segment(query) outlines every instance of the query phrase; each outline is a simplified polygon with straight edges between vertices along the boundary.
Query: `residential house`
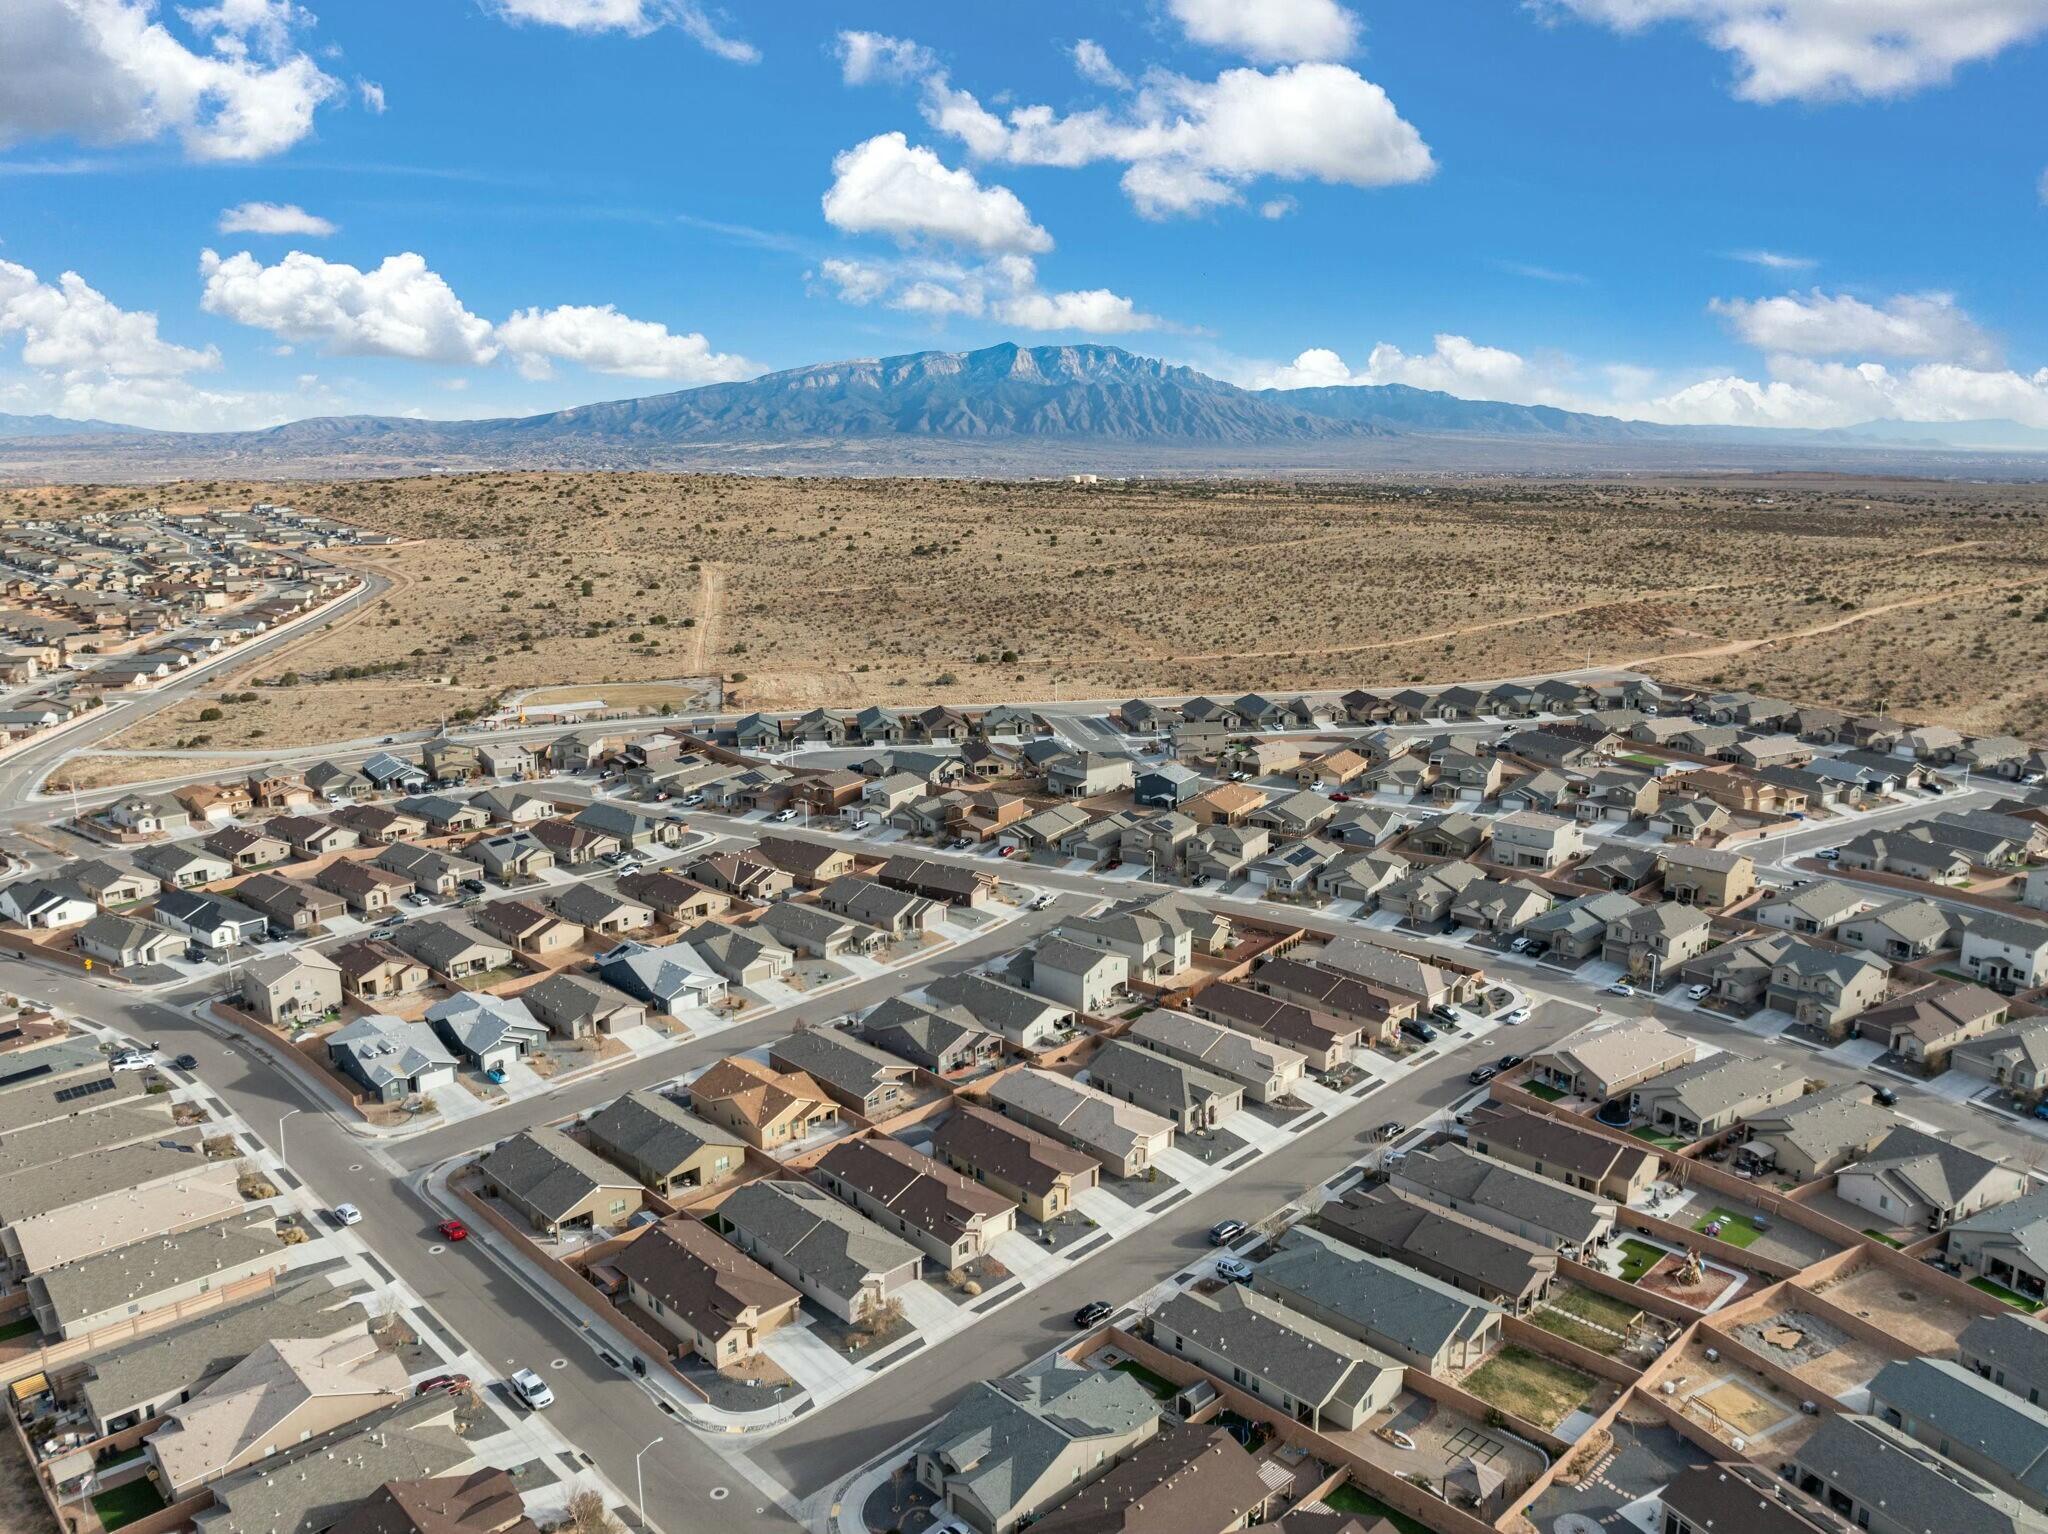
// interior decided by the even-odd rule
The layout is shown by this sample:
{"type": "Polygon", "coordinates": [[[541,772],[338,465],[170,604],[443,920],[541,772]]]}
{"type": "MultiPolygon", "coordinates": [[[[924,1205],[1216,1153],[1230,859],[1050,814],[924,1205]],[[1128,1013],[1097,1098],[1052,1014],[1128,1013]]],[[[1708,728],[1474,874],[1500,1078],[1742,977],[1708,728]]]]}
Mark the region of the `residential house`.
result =
{"type": "Polygon", "coordinates": [[[729,981],[711,969],[708,962],[694,951],[672,947],[652,948],[630,939],[605,952],[597,961],[596,974],[603,983],[639,1003],[669,1015],[679,1015],[692,1009],[717,1007],[728,998],[729,981]]]}
{"type": "Polygon", "coordinates": [[[1388,1185],[1397,1191],[1496,1228],[1545,1249],[1583,1260],[1612,1234],[1618,1209],[1615,1202],[1485,1155],[1453,1142],[1428,1150],[1410,1152],[1387,1168],[1388,1185]]]}
{"type": "Polygon", "coordinates": [[[1928,957],[1957,943],[1963,920],[1929,899],[1902,899],[1868,909],[1840,924],[1834,935],[1836,940],[1868,952],[1892,963],[1908,963],[1928,957]]]}
{"type": "Polygon", "coordinates": [[[175,889],[164,891],[154,906],[154,920],[205,948],[219,950],[259,942],[270,924],[263,914],[228,898],[175,889]]]}
{"type": "Polygon", "coordinates": [[[1871,1153],[1899,1122],[1895,1116],[1873,1100],[1869,1086],[1851,1081],[1806,1094],[1783,1105],[1751,1116],[1744,1124],[1745,1140],[1738,1154],[1738,1165],[1749,1170],[1774,1169],[1801,1182],[1828,1175],[1871,1153]]]}
{"type": "Polygon", "coordinates": [[[234,870],[228,860],[193,844],[163,844],[142,849],[134,857],[138,865],[158,877],[166,888],[188,890],[229,878],[234,870]]]}
{"type": "Polygon", "coordinates": [[[344,990],[347,995],[366,1002],[390,999],[412,994],[424,988],[430,982],[427,967],[390,943],[377,939],[363,939],[344,944],[334,949],[330,956],[341,973],[344,990]]]}
{"type": "Polygon", "coordinates": [[[2048,1509],[2048,1412],[2003,1391],[1954,1360],[1918,1357],[1889,1362],[1869,1385],[1869,1414],[1946,1457],[1962,1470],[1985,1481],[2037,1511],[2048,1509]]]}
{"type": "Polygon", "coordinates": [[[1633,1111],[1654,1129],[1688,1143],[1718,1134],[1738,1122],[1795,1100],[1805,1092],[1807,1079],[1782,1062],[1725,1052],[1669,1070],[1636,1085],[1629,1094],[1633,1111]]]}
{"type": "Polygon", "coordinates": [[[510,968],[514,960],[511,947],[455,920],[432,919],[411,922],[397,929],[393,941],[401,950],[424,963],[433,974],[449,982],[467,979],[495,970],[510,968]]]}
{"type": "Polygon", "coordinates": [[[462,992],[433,1004],[424,1015],[440,1039],[457,1055],[488,1075],[498,1076],[541,1047],[550,1035],[547,1026],[533,1015],[521,999],[474,992],[462,992]]]}
{"type": "Polygon", "coordinates": [[[1834,951],[1812,944],[1795,942],[1786,947],[1773,966],[1765,998],[1771,1008],[1790,1013],[1801,1024],[1836,1040],[1846,1037],[1855,1018],[1884,1000],[1889,987],[1889,965],[1869,953],[1834,951]]]}
{"type": "Polygon", "coordinates": [[[1600,954],[1611,931],[1645,908],[1625,894],[1610,890],[1578,897],[1554,906],[1527,923],[1520,932],[1533,943],[1540,943],[1555,960],[1581,962],[1600,954]]]}
{"type": "Polygon", "coordinates": [[[146,922],[131,919],[108,912],[101,912],[85,923],[74,938],[75,950],[89,959],[122,969],[163,963],[183,953],[185,941],[180,935],[146,922]]]}
{"type": "Polygon", "coordinates": [[[501,883],[509,885],[533,881],[556,864],[555,854],[529,830],[502,833],[479,839],[465,850],[474,853],[484,871],[501,883]]]}
{"type": "Polygon", "coordinates": [[[340,859],[326,865],[315,874],[313,882],[319,889],[340,897],[348,909],[368,917],[397,910],[400,902],[416,888],[412,880],[377,863],[340,859]]]}
{"type": "Polygon", "coordinates": [[[2048,924],[1987,911],[1972,914],[1964,925],[1959,965],[1980,984],[2007,995],[2048,982],[2048,924]]]}
{"type": "Polygon", "coordinates": [[[633,1178],[569,1136],[553,1128],[541,1127],[524,1131],[501,1142],[477,1163],[483,1190],[522,1216],[536,1233],[551,1240],[571,1231],[616,1231],[624,1228],[645,1203],[644,1189],[633,1178]]]}
{"type": "Polygon", "coordinates": [[[351,1021],[325,1039],[330,1062],[340,1073],[352,1079],[376,1101],[390,1104],[455,1084],[457,1063],[428,1025],[374,1014],[351,1021]]]}
{"type": "Polygon", "coordinates": [[[600,1034],[615,1034],[646,1024],[646,1006],[614,987],[577,975],[558,972],[519,993],[529,1010],[559,1038],[574,1039],[600,1034]]]}
{"type": "Polygon", "coordinates": [[[1658,1177],[1658,1159],[1647,1147],[1628,1145],[1565,1119],[1504,1106],[1484,1106],[1469,1114],[1467,1142],[1481,1156],[1551,1179],[1619,1205],[1626,1205],[1646,1195],[1658,1177]]]}
{"type": "Polygon", "coordinates": [[[625,1303],[651,1319],[656,1334],[675,1337],[677,1354],[688,1353],[719,1369],[736,1367],[759,1354],[764,1339],[798,1315],[801,1293],[727,1242],[700,1221],[683,1216],[656,1223],[611,1260],[623,1279],[625,1303]]]}
{"type": "Polygon", "coordinates": [[[347,908],[345,900],[316,887],[272,873],[258,873],[242,881],[234,891],[237,900],[265,916],[273,927],[300,934],[312,933],[344,915],[347,908]]]}
{"type": "Polygon", "coordinates": [[[1055,1354],[999,1381],[977,1380],[917,1449],[913,1461],[917,1483],[936,1498],[946,1513],[981,1534],[1012,1534],[1140,1447],[1159,1432],[1160,1406],[1133,1375],[1088,1368],[1055,1354]]]}
{"type": "Polygon", "coordinates": [[[1763,925],[1807,936],[1829,936],[1845,922],[1867,910],[1872,903],[1863,891],[1835,881],[1820,880],[1766,901],[1754,909],[1753,919],[1763,925]]]}
{"type": "Polygon", "coordinates": [[[512,898],[489,902],[476,911],[474,920],[478,931],[511,947],[514,951],[529,954],[543,960],[560,960],[578,947],[585,938],[584,928],[531,900],[512,898]]]}
{"type": "Polygon", "coordinates": [[[1354,1191],[1317,1211],[1313,1228],[1363,1252],[1396,1261],[1515,1314],[1523,1314],[1548,1295],[1555,1281],[1559,1258],[1554,1248],[1511,1234],[1483,1220],[1416,1197],[1390,1185],[1354,1191]]]}
{"type": "Polygon", "coordinates": [[[1075,1013],[1071,1007],[979,974],[968,972],[942,976],[924,987],[925,1003],[935,1010],[992,1031],[1022,1050],[1033,1053],[1059,1041],[1074,1027],[1075,1013]]]}
{"type": "Polygon", "coordinates": [[[987,1255],[997,1238],[1015,1229],[1016,1203],[968,1176],[895,1139],[875,1137],[840,1140],[820,1160],[811,1174],[823,1188],[852,1205],[883,1229],[895,1232],[945,1270],[961,1269],[987,1255]]]}
{"type": "Polygon", "coordinates": [[[1072,1079],[1032,1067],[1022,1067],[996,1077],[987,1089],[987,1101],[999,1111],[1094,1156],[1112,1175],[1127,1178],[1143,1174],[1173,1142],[1174,1127],[1172,1121],[1072,1079]]]}
{"type": "Polygon", "coordinates": [[[1966,1276],[1983,1279],[2036,1302],[2048,1298],[2048,1192],[2036,1191],[1991,1204],[1949,1226],[1946,1244],[1948,1259],[1966,1276]]]}
{"type": "Polygon", "coordinates": [[[842,1320],[854,1324],[893,1300],[902,1288],[919,1280],[922,1263],[920,1250],[870,1222],[820,1188],[804,1182],[765,1180],[744,1185],[717,1206],[720,1220],[731,1243],[842,1320]]]}
{"type": "Polygon", "coordinates": [[[584,1138],[596,1152],[666,1198],[717,1185],[738,1173],[744,1166],[744,1141],[732,1131],[690,1114],[671,1099],[651,1090],[629,1092],[586,1119],[581,1127],[584,1138]]]}
{"type": "Polygon", "coordinates": [[[1927,1534],[1934,1530],[1969,1530],[1971,1534],[2048,1534],[2048,1522],[2025,1504],[1950,1463],[1900,1429],[1871,1416],[1831,1412],[1792,1454],[1787,1477],[1802,1491],[1848,1522],[1873,1534],[1927,1534]]]}
{"type": "Polygon", "coordinates": [[[1214,1072],[1144,1048],[1121,1038],[1106,1043],[1087,1061],[1088,1084],[1096,1090],[1169,1120],[1182,1133],[1204,1133],[1222,1125],[1242,1107],[1245,1089],[1240,1083],[1214,1072]]]}
{"type": "Polygon", "coordinates": [[[906,1109],[916,1100],[914,1066],[838,1028],[823,1027],[802,1029],[769,1045],[769,1063],[775,1070],[812,1081],[843,1108],[871,1121],[886,1119],[906,1109]]]}
{"type": "Polygon", "coordinates": [[[1958,1046],[1988,1038],[2006,1027],[2011,1010],[2005,998],[1980,987],[1957,981],[1938,980],[1868,1010],[1855,1020],[1855,1032],[1863,1038],[1883,1041],[1887,1053],[1929,1077],[1947,1070],[1952,1053],[1958,1046]]]}
{"type": "Polygon", "coordinates": [[[1236,984],[1213,984],[1196,993],[1189,1003],[1195,1013],[1251,1037],[1302,1054],[1309,1069],[1327,1074],[1351,1063],[1353,1051],[1363,1047],[1366,1025],[1318,1011],[1310,1006],[1236,984]]]}
{"type": "Polygon", "coordinates": [[[1306,1069],[1306,1060],[1299,1052],[1258,1040],[1182,1011],[1152,1009],[1135,1020],[1121,1041],[1135,1048],[1147,1050],[1237,1084],[1254,1102],[1271,1104],[1285,1100],[1298,1088],[1306,1069]]]}
{"type": "Polygon", "coordinates": [[[297,1027],[340,1008],[343,998],[342,972],[335,960],[311,947],[302,947],[290,953],[254,959],[241,970],[241,1000],[244,1007],[268,1025],[283,1028],[297,1027]]]}
{"type": "MultiPolygon", "coordinates": [[[[1836,1178],[1836,1196],[1879,1217],[1885,1227],[1938,1231],[2012,1203],[2031,1186],[2023,1170],[1966,1149],[1951,1140],[1900,1124],[1865,1158],[1843,1169],[1836,1178]]],[[[1951,1257],[1957,1253],[1952,1239],[1951,1257]]]]}
{"type": "Polygon", "coordinates": [[[1021,1206],[1028,1216],[1043,1223],[1071,1210],[1076,1194],[1098,1185],[1102,1166],[1092,1156],[1026,1124],[964,1102],[941,1122],[930,1143],[933,1156],[1021,1206]]]}
{"type": "Polygon", "coordinates": [[[1175,1294],[1153,1310],[1146,1323],[1153,1343],[1314,1429],[1359,1430],[1392,1405],[1403,1389],[1403,1366],[1394,1359],[1265,1295],[1233,1284],[1210,1296],[1193,1291],[1175,1294]]]}
{"type": "Polygon", "coordinates": [[[1297,1226],[1281,1237],[1278,1251],[1259,1265],[1251,1287],[1256,1292],[1418,1370],[1442,1378],[1474,1366],[1493,1353],[1502,1340],[1502,1310],[1401,1263],[1363,1253],[1319,1231],[1297,1226]]]}
{"type": "Polygon", "coordinates": [[[1682,903],[1720,911],[1747,897],[1756,887],[1754,861],[1746,854],[1738,851],[1673,845],[1663,848],[1658,855],[1666,898],[1682,903]]]}
{"type": "Polygon", "coordinates": [[[1698,1049],[1691,1041],[1674,1034],[1652,1018],[1617,1017],[1597,1019],[1531,1056],[1532,1077],[1539,1083],[1566,1094],[1605,1101],[1621,1095],[1651,1079],[1693,1063],[1698,1049]]]}
{"type": "Polygon", "coordinates": [[[1590,843],[1576,821],[1525,809],[1494,820],[1490,861],[1515,869],[1553,870],[1588,851],[1590,843]]]}
{"type": "Polygon", "coordinates": [[[800,1073],[780,1071],[744,1056],[730,1056],[717,1062],[686,1085],[691,1107],[697,1115],[732,1132],[758,1150],[781,1150],[839,1122],[840,1109],[818,1083],[800,1073]]]}
{"type": "Polygon", "coordinates": [[[227,826],[202,839],[201,846],[225,859],[235,870],[254,870],[289,861],[293,856],[291,846],[284,839],[257,828],[241,826],[227,826]]]}
{"type": "Polygon", "coordinates": [[[1949,1057],[1950,1066],[2003,1087],[2026,1102],[2037,1101],[2048,1086],[2048,1019],[2028,1019],[2010,1028],[1955,1046],[1949,1057]]]}

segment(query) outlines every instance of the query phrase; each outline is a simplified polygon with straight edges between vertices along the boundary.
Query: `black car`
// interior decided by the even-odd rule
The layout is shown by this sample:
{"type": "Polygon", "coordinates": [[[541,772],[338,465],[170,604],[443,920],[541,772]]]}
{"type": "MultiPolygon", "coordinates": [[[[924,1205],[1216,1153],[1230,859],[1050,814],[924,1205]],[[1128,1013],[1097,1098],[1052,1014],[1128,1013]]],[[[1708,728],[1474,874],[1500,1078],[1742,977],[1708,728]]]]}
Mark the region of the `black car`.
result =
{"type": "Polygon", "coordinates": [[[1898,1095],[1895,1089],[1885,1085],[1875,1085],[1872,1089],[1874,1101],[1880,1106],[1889,1107],[1897,1106],[1898,1095]]]}
{"type": "Polygon", "coordinates": [[[1438,1036],[1437,1031],[1428,1024],[1416,1019],[1407,1019],[1400,1024],[1401,1031],[1420,1041],[1427,1042],[1434,1041],[1438,1036]]]}
{"type": "Polygon", "coordinates": [[[1076,1327],[1087,1328],[1096,1326],[1109,1319],[1114,1313],[1114,1308],[1109,1303],[1098,1300],[1087,1303],[1075,1312],[1073,1319],[1076,1327]]]}
{"type": "Polygon", "coordinates": [[[1498,1069],[1507,1070],[1524,1063],[1527,1057],[1521,1054],[1510,1053],[1502,1057],[1498,1063],[1498,1069]]]}
{"type": "Polygon", "coordinates": [[[188,1071],[197,1070],[199,1063],[197,1057],[189,1053],[177,1055],[172,1063],[176,1069],[188,1071]]]}
{"type": "Polygon", "coordinates": [[[483,880],[474,877],[462,879],[460,886],[464,891],[474,894],[482,894],[487,893],[488,887],[483,880]]]}
{"type": "Polygon", "coordinates": [[[1468,1073],[1468,1082],[1473,1085],[1481,1085],[1493,1079],[1498,1073],[1498,1067],[1490,1065],[1480,1065],[1468,1073]]]}
{"type": "Polygon", "coordinates": [[[1448,1004],[1440,1004],[1430,1008],[1430,1016],[1443,1023],[1456,1023],[1459,1019],[1459,1014],[1455,1007],[1448,1004]]]}
{"type": "Polygon", "coordinates": [[[1373,1133],[1373,1138],[1383,1142],[1390,1141],[1396,1138],[1405,1131],[1405,1125],[1397,1121],[1390,1121],[1378,1127],[1373,1133]]]}

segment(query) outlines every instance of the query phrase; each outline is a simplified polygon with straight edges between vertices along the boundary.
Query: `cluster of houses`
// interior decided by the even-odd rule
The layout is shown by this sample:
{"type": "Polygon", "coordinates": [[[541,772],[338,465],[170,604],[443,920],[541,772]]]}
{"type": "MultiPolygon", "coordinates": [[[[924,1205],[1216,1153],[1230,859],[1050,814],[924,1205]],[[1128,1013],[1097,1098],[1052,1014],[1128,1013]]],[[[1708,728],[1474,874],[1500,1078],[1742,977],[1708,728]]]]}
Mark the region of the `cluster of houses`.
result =
{"type": "Polygon", "coordinates": [[[0,726],[12,740],[64,723],[101,694],[149,689],[325,602],[354,584],[354,577],[319,554],[332,543],[360,541],[350,529],[261,504],[248,512],[169,517],[154,508],[127,513],[10,522],[0,542],[0,682],[10,694],[0,701],[0,726]]]}

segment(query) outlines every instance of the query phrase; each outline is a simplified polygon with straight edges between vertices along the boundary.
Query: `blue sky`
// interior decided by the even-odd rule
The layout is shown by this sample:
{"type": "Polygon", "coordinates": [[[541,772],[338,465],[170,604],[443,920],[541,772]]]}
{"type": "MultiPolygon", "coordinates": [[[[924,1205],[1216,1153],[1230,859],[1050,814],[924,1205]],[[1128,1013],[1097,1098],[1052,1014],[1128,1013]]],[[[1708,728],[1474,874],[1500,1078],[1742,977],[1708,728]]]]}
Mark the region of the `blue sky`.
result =
{"type": "Polygon", "coordinates": [[[336,411],[508,414],[674,388],[839,357],[1016,341],[1106,340],[1252,384],[1397,382],[1669,420],[1829,426],[1874,418],[2012,417],[2048,427],[2047,0],[1152,0],[990,5],[543,0],[9,0],[0,7],[0,407],[176,426],[243,426],[336,411]]]}

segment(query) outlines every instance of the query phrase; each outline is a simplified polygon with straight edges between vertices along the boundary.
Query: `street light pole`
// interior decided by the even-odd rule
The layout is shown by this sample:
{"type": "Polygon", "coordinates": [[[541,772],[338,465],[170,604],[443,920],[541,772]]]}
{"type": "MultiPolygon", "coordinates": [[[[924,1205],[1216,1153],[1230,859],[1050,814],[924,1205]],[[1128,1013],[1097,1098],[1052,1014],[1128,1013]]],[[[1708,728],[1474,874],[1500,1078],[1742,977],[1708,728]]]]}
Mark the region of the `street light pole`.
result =
{"type": "Polygon", "coordinates": [[[285,1152],[285,1121],[304,1110],[300,1108],[292,1108],[280,1115],[278,1122],[277,1145],[277,1152],[280,1163],[288,1164],[285,1152]]]}
{"type": "Polygon", "coordinates": [[[642,1474],[641,1460],[645,1453],[664,1441],[664,1436],[658,1436],[635,1454],[636,1496],[636,1506],[643,1529],[648,1525],[644,1499],[644,1480],[642,1474]]]}

